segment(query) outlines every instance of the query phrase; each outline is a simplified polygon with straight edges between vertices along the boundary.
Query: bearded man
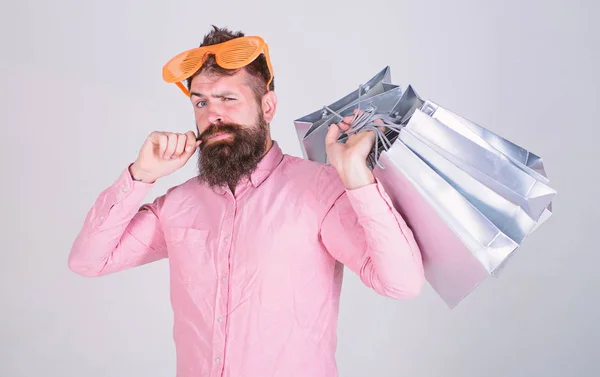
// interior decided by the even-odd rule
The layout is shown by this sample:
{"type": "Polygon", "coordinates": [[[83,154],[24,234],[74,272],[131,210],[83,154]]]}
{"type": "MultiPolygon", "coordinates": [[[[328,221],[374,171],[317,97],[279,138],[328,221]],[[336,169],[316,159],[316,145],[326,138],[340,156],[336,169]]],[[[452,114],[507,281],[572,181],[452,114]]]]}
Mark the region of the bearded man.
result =
{"type": "Polygon", "coordinates": [[[326,137],[328,165],[284,154],[269,132],[278,104],[267,46],[259,37],[247,37],[242,33],[214,27],[199,47],[179,55],[165,66],[164,77],[174,77],[193,107],[197,133],[152,132],[143,143],[138,156],[95,201],[73,245],[69,259],[70,270],[89,278],[109,274],[167,258],[171,271],[170,287],[178,377],[265,377],[269,376],[336,377],[338,372],[335,359],[337,319],[344,266],[358,275],[364,284],[378,294],[395,299],[415,298],[425,282],[421,255],[412,233],[367,165],[367,157],[376,139],[372,131],[351,135],[344,144],[337,141],[340,133],[348,129],[349,119],[331,126],[326,137]],[[152,202],[142,202],[154,183],[185,165],[198,149],[198,175],[168,190],[152,202]]]}

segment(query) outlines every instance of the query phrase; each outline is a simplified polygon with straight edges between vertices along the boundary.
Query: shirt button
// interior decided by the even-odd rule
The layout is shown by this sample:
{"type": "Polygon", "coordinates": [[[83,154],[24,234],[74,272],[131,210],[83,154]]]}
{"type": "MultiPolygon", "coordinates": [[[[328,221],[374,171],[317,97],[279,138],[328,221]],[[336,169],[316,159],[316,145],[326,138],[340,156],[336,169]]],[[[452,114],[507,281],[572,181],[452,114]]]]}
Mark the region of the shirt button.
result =
{"type": "Polygon", "coordinates": [[[226,283],[225,282],[227,281],[227,277],[225,276],[222,277],[222,282],[226,283]]]}
{"type": "Polygon", "coordinates": [[[227,242],[229,242],[230,239],[228,235],[227,237],[225,237],[224,241],[227,242]]]}
{"type": "Polygon", "coordinates": [[[221,315],[218,319],[219,324],[220,323],[223,322],[223,318],[221,315]]]}
{"type": "Polygon", "coordinates": [[[214,360],[218,363],[220,362],[220,358],[218,357],[214,360]]]}
{"type": "Polygon", "coordinates": [[[123,187],[122,190],[123,192],[127,192],[128,190],[128,188],[127,187],[123,187]]]}
{"type": "Polygon", "coordinates": [[[103,221],[104,220],[104,216],[100,216],[100,220],[103,221]]]}

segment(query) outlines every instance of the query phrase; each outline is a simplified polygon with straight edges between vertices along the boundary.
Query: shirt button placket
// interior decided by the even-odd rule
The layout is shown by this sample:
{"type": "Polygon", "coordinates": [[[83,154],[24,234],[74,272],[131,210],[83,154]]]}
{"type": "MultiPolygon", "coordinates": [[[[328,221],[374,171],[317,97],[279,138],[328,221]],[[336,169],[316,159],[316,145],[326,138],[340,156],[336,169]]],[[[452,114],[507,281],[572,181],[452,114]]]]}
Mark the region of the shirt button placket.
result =
{"type": "MultiPolygon", "coordinates": [[[[228,312],[229,302],[229,277],[230,273],[229,269],[231,248],[231,238],[236,210],[236,203],[234,198],[232,205],[228,211],[223,226],[223,237],[219,254],[222,258],[220,262],[221,269],[220,288],[221,305],[216,308],[217,324],[218,322],[217,330],[220,334],[220,338],[223,339],[219,352],[220,355],[224,355],[225,351],[227,338],[226,329],[226,316],[228,312]]],[[[215,356],[215,363],[220,365],[221,372],[223,371],[222,356],[215,356]]]]}

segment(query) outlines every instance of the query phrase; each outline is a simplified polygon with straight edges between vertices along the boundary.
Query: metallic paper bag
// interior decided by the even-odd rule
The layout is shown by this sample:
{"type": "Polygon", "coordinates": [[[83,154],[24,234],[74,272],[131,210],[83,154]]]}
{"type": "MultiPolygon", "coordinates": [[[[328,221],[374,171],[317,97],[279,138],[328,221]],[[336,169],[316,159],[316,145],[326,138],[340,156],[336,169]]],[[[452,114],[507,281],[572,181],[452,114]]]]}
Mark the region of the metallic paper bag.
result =
{"type": "MultiPolygon", "coordinates": [[[[551,188],[541,158],[504,138],[429,100],[422,100],[410,84],[405,91],[390,83],[381,81],[381,91],[370,95],[359,91],[352,97],[312,113],[311,126],[307,128],[299,121],[295,125],[306,159],[327,163],[324,139],[329,125],[359,109],[350,123],[351,128],[337,139],[342,143],[355,132],[375,131],[376,141],[367,161],[377,179],[381,182],[396,208],[412,229],[423,256],[426,279],[443,300],[453,308],[488,276],[497,276],[526,238],[550,217],[555,190],[551,188]]],[[[390,81],[392,77],[387,70],[385,80],[390,81]]]]}
{"type": "Polygon", "coordinates": [[[320,118],[314,121],[304,136],[306,137],[316,130],[324,123],[331,120],[335,121],[339,121],[339,116],[337,116],[338,112],[344,112],[348,107],[356,105],[360,109],[366,101],[374,97],[376,97],[391,90],[402,90],[396,85],[383,82],[372,88],[367,85],[365,86],[361,85],[358,90],[352,93],[352,97],[347,96],[342,100],[335,102],[333,107],[329,106],[325,106],[320,112],[320,118]],[[352,99],[354,96],[358,97],[350,102],[346,101],[352,99]]]}
{"type": "MultiPolygon", "coordinates": [[[[391,71],[389,67],[385,67],[364,84],[360,85],[358,89],[350,93],[338,100],[330,104],[329,108],[335,111],[339,111],[360,98],[367,98],[398,86],[391,84],[391,71]]],[[[321,122],[331,114],[321,108],[311,113],[295,120],[294,123],[299,139],[301,140],[319,126],[321,122]]],[[[304,148],[304,143],[301,143],[302,152],[307,159],[306,152],[304,148]]]]}
{"type": "Polygon", "coordinates": [[[521,207],[527,214],[537,221],[553,199],[556,191],[544,183],[534,178],[507,159],[495,153],[448,127],[439,121],[426,115],[421,111],[417,111],[410,119],[406,125],[406,129],[416,133],[441,155],[502,196],[521,207]]]}
{"type": "Polygon", "coordinates": [[[395,121],[395,123],[404,124],[411,117],[415,110],[424,107],[425,101],[419,97],[419,96],[411,85],[409,85],[403,95],[401,99],[392,110],[390,114],[395,121]]]}
{"type": "Polygon", "coordinates": [[[402,215],[413,232],[422,254],[426,280],[449,307],[453,308],[500,265],[519,245],[504,234],[455,189],[424,162],[401,141],[397,139],[389,150],[382,152],[379,161],[384,168],[377,166],[373,169],[374,174],[383,185],[398,212],[402,215]]]}
{"type": "Polygon", "coordinates": [[[307,159],[324,163],[328,162],[326,153],[325,138],[329,126],[333,123],[341,122],[342,117],[352,115],[355,109],[359,109],[371,106],[376,108],[382,112],[390,112],[396,105],[402,96],[402,92],[401,88],[397,87],[369,98],[362,98],[345,107],[338,112],[331,112],[331,116],[327,117],[324,121],[320,122],[318,127],[310,132],[301,139],[305,156],[307,159]]]}
{"type": "MultiPolygon", "coordinates": [[[[422,108],[423,112],[446,125],[462,135],[476,142],[481,146],[508,159],[518,167],[537,180],[547,185],[549,181],[544,168],[542,158],[485,128],[437,104],[430,100],[423,102],[422,108]]],[[[551,217],[552,211],[552,203],[550,202],[543,212],[535,226],[534,230],[551,217]]]]}
{"type": "MultiPolygon", "coordinates": [[[[390,118],[396,123],[401,124],[408,120],[414,111],[422,106],[424,102],[417,94],[410,84],[405,91],[404,91],[399,99],[389,112],[390,118]]],[[[373,101],[366,101],[365,105],[358,109],[366,109],[375,111],[382,114],[382,110],[390,106],[380,106],[376,97],[373,101]]],[[[345,111],[340,115],[345,116],[351,115],[355,108],[354,106],[350,111],[345,111]]],[[[344,133],[339,137],[338,141],[343,142],[346,140],[348,135],[344,133]]],[[[384,147],[380,142],[378,147],[384,147]]],[[[391,132],[392,136],[395,133],[391,132]]],[[[339,116],[336,120],[341,118],[339,116]]]]}
{"type": "Polygon", "coordinates": [[[533,219],[518,205],[506,199],[442,156],[417,134],[405,128],[397,138],[425,163],[468,201],[484,216],[488,219],[503,233],[517,243],[521,244],[525,238],[534,228],[537,222],[533,219]]]}
{"type": "Polygon", "coordinates": [[[501,153],[535,178],[546,184],[549,182],[544,168],[542,159],[538,156],[531,152],[463,117],[437,104],[430,100],[423,102],[422,111],[433,118],[438,120],[447,126],[476,142],[480,145],[488,150],[501,153]]]}

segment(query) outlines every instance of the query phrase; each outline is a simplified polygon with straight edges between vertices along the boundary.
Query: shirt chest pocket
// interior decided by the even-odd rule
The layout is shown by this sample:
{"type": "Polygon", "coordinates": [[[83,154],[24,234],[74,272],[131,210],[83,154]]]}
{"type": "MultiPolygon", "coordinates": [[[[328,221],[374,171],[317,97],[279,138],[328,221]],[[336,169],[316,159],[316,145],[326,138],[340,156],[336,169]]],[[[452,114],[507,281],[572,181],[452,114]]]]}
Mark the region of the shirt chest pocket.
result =
{"type": "Polygon", "coordinates": [[[169,258],[172,277],[183,282],[185,284],[194,284],[207,276],[207,272],[211,270],[213,263],[207,246],[209,231],[204,229],[181,227],[174,227],[168,229],[167,245],[169,254],[169,258]]]}

